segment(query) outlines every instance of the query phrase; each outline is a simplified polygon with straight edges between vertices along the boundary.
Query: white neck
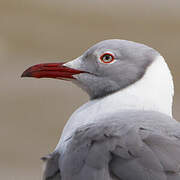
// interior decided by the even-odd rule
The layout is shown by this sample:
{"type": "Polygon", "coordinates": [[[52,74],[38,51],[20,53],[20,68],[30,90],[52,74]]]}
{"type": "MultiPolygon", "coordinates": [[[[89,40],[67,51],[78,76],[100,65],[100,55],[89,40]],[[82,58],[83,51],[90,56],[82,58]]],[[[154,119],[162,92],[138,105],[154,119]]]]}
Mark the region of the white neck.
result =
{"type": "Polygon", "coordinates": [[[107,101],[116,102],[118,108],[123,109],[130,109],[147,110],[151,110],[156,111],[172,116],[172,106],[174,90],[172,77],[169,69],[163,57],[162,56],[158,56],[154,61],[148,68],[145,74],[142,79],[138,81],[134,84],[108,97],[107,96],[107,101]],[[113,100],[112,98],[114,98],[114,101],[113,100]]]}

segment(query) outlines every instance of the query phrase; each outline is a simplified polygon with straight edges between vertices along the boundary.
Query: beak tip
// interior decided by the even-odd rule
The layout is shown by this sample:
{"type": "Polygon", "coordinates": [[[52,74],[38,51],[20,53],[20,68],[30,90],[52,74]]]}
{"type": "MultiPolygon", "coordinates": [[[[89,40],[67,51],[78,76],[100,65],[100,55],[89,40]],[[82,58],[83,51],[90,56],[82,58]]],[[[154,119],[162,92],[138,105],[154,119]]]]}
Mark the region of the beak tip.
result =
{"type": "Polygon", "coordinates": [[[28,77],[32,77],[31,73],[26,70],[26,71],[23,72],[21,76],[21,78],[28,77]]]}
{"type": "Polygon", "coordinates": [[[26,77],[24,73],[21,75],[21,78],[26,77]]]}

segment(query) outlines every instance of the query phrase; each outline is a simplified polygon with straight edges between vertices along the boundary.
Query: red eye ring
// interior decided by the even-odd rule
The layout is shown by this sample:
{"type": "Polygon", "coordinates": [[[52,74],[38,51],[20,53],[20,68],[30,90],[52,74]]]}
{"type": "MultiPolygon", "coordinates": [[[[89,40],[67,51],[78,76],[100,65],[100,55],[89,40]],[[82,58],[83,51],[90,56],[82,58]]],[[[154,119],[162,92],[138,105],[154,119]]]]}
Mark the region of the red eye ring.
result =
{"type": "Polygon", "coordinates": [[[101,55],[100,58],[101,62],[105,63],[107,63],[105,64],[110,63],[114,61],[114,56],[110,53],[105,53],[101,55]]]}

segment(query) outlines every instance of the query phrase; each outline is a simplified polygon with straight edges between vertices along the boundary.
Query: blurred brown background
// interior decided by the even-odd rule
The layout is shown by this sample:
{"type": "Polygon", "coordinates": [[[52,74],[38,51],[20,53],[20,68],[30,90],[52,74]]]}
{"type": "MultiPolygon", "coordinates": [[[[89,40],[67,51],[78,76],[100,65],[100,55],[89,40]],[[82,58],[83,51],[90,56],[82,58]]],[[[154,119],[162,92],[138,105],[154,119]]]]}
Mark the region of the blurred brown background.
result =
{"type": "Polygon", "coordinates": [[[87,95],[75,86],[68,82],[46,79],[21,79],[20,76],[25,69],[31,65],[42,62],[54,62],[66,60],[70,60],[80,55],[85,50],[98,41],[106,39],[115,38],[126,39],[144,43],[157,49],[165,57],[174,77],[175,85],[175,89],[174,118],[180,119],[179,107],[180,93],[180,84],[179,80],[180,72],[180,0],[153,0],[149,1],[143,0],[95,0],[75,0],[14,0],[0,0],[0,117],[0,179],[11,180],[39,180],[41,176],[41,164],[40,157],[53,151],[59,139],[61,131],[67,119],[73,111],[88,99],[87,95]]]}

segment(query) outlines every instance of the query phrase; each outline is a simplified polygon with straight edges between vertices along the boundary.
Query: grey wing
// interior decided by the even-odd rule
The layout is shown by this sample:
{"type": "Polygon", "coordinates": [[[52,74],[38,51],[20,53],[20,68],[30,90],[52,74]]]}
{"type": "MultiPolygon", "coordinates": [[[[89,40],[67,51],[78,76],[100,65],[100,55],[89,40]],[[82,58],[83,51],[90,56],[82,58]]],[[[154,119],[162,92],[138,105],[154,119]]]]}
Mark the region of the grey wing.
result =
{"type": "Polygon", "coordinates": [[[60,154],[58,152],[54,152],[54,153],[48,155],[42,158],[42,160],[43,160],[45,164],[44,163],[43,178],[41,179],[46,180],[61,180],[61,176],[59,167],[58,162],[59,162],[60,154]]]}
{"type": "Polygon", "coordinates": [[[92,124],[78,129],[68,144],[66,151],[61,160],[61,176],[63,180],[113,180],[180,180],[180,142],[175,137],[171,137],[164,134],[161,134],[151,130],[146,129],[140,126],[138,127],[116,123],[100,123],[98,124],[92,124]]]}

